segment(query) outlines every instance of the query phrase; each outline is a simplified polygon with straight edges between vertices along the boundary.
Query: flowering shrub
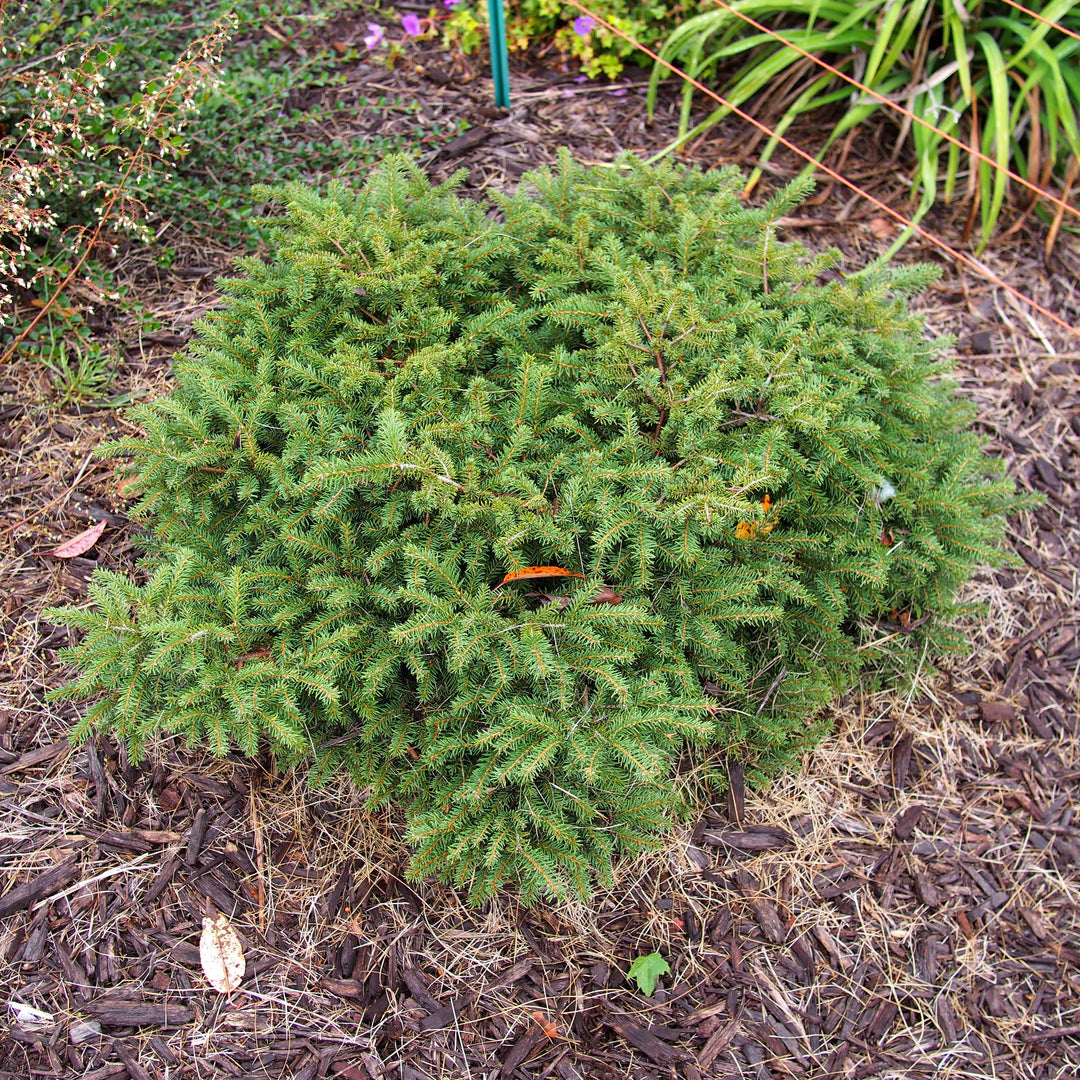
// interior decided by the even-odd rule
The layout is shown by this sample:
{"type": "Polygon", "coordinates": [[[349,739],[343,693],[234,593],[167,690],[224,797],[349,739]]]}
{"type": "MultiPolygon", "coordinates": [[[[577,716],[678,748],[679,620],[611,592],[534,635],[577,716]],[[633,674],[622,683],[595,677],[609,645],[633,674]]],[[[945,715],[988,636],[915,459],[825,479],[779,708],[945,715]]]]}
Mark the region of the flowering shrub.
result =
{"type": "MultiPolygon", "coordinates": [[[[630,45],[575,8],[566,6],[558,0],[507,0],[506,9],[508,47],[512,51],[523,51],[537,41],[552,41],[567,54],[579,60],[585,75],[616,77],[635,51],[630,45]]],[[[681,21],[712,7],[707,0],[683,0],[671,3],[642,0],[600,0],[591,6],[600,16],[645,45],[659,45],[681,21]]],[[[457,44],[467,52],[473,52],[486,37],[487,11],[485,0],[455,0],[452,17],[443,23],[448,44],[457,44]]]]}
{"type": "MultiPolygon", "coordinates": [[[[137,92],[118,108],[106,98],[107,77],[116,70],[115,48],[95,37],[68,42],[51,55],[26,60],[26,52],[12,54],[25,61],[0,74],[0,116],[3,120],[0,161],[0,326],[11,321],[11,297],[8,280],[26,291],[39,283],[48,295],[31,327],[63,298],[63,290],[74,282],[105,228],[145,236],[143,195],[150,177],[167,174],[186,146],[186,130],[206,89],[213,83],[213,71],[232,22],[223,18],[157,77],[141,81],[137,92]],[[62,227],[71,261],[65,272],[44,263],[33,251],[32,240],[62,227]],[[73,203],[81,208],[80,220],[65,220],[65,208],[73,203]]],[[[26,329],[4,353],[7,357],[26,333],[26,329]]]]}
{"type": "MultiPolygon", "coordinates": [[[[259,0],[236,0],[220,19],[221,0],[174,4],[161,0],[97,0],[90,6],[74,0],[5,4],[0,0],[0,326],[19,328],[0,345],[0,361],[17,349],[35,352],[47,366],[58,361],[66,334],[67,355],[114,352],[108,331],[93,332],[82,318],[89,307],[127,308],[131,318],[150,319],[123,299],[111,255],[120,242],[143,246],[139,258],[126,260],[129,266],[150,259],[167,268],[186,238],[213,236],[231,248],[252,248],[262,240],[262,219],[249,212],[248,192],[253,183],[354,175],[400,145],[401,137],[363,132],[328,140],[321,129],[335,106],[324,100],[301,110],[290,105],[299,87],[325,87],[344,80],[347,63],[316,30],[351,5],[348,0],[282,0],[274,6],[275,25],[289,30],[289,42],[265,32],[266,6],[259,0]],[[301,50],[289,63],[274,63],[287,47],[301,50]]],[[[369,50],[405,35],[371,23],[362,42],[369,50]]],[[[423,137],[441,137],[438,124],[423,137]]]]}

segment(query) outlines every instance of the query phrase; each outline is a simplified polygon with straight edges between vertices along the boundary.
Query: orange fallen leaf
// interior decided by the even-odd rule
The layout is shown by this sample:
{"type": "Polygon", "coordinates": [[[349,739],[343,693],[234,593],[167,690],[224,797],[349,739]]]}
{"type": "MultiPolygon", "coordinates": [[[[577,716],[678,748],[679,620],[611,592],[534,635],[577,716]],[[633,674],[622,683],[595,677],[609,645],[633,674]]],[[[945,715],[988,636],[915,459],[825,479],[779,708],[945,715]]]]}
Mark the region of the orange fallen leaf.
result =
{"type": "MultiPolygon", "coordinates": [[[[740,521],[737,525],[735,535],[739,539],[751,539],[760,535],[765,535],[771,532],[774,526],[775,522],[764,523],[760,522],[740,521]]],[[[763,513],[769,514],[773,508],[773,503],[770,495],[766,493],[760,504],[763,513]]]]}
{"type": "Polygon", "coordinates": [[[775,523],[758,523],[754,522],[740,521],[737,526],[735,534],[737,539],[751,539],[758,536],[769,534],[773,529],[775,523]]]}
{"type": "Polygon", "coordinates": [[[558,1036],[558,1028],[556,1022],[547,1018],[543,1013],[538,1010],[532,1013],[532,1016],[547,1037],[555,1040],[558,1036]]]}
{"type": "Polygon", "coordinates": [[[45,553],[54,558],[68,559],[79,556],[90,550],[94,546],[105,530],[107,522],[102,520],[50,552],[45,553]]]}
{"type": "Polygon", "coordinates": [[[562,568],[553,566],[532,566],[508,573],[495,588],[497,589],[508,583],[516,581],[549,577],[572,577],[581,578],[585,576],[562,568]]]}

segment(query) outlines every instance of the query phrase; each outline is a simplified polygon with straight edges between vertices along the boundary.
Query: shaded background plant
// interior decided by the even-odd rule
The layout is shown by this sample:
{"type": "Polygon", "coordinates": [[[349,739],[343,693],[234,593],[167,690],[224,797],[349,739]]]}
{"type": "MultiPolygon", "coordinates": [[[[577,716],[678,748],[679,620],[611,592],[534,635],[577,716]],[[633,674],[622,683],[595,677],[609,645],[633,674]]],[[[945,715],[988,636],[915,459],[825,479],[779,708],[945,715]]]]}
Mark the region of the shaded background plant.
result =
{"type": "MultiPolygon", "coordinates": [[[[253,183],[355,176],[402,142],[372,133],[328,138],[318,129],[339,109],[362,113],[370,106],[414,112],[418,105],[377,97],[304,106],[303,96],[344,82],[347,66],[368,52],[359,40],[339,50],[312,32],[352,6],[342,0],[314,7],[306,0],[289,0],[272,8],[252,0],[237,5],[205,0],[179,6],[163,0],[84,4],[69,0],[40,3],[0,6],[0,246],[14,290],[0,315],[10,326],[0,352],[9,355],[20,340],[55,367],[54,345],[67,334],[73,342],[69,355],[108,348],[86,324],[95,307],[125,308],[114,270],[116,253],[138,249],[147,260],[168,268],[179,249],[204,242],[253,251],[266,237],[261,217],[250,213],[248,194],[253,183]],[[47,305],[54,324],[41,324],[47,305]]],[[[438,126],[416,125],[415,141],[439,139],[438,126]]]]}

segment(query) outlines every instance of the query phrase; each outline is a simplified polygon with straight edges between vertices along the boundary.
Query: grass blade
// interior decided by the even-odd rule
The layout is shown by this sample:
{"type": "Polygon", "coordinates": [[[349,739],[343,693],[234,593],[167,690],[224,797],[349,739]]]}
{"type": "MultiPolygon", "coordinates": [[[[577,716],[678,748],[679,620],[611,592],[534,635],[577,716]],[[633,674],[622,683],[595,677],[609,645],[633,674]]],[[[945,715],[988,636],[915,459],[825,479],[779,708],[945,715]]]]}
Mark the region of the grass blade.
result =
{"type": "Polygon", "coordinates": [[[999,216],[1006,192],[1007,180],[1004,170],[1008,168],[1010,156],[1010,107],[1006,63],[997,41],[988,32],[980,31],[973,39],[981,48],[987,63],[987,77],[990,99],[982,140],[982,150],[989,156],[993,146],[993,157],[998,167],[991,178],[991,167],[984,162],[980,163],[982,239],[977,251],[984,249],[999,216]]]}

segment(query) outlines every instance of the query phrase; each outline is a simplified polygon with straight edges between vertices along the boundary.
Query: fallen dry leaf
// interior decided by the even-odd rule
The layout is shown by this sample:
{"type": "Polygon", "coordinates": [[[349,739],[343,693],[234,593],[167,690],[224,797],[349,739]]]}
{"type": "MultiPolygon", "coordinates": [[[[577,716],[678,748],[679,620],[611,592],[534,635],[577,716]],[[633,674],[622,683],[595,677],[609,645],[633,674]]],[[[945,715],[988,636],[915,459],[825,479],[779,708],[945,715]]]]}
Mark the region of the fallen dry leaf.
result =
{"type": "MultiPolygon", "coordinates": [[[[739,539],[751,539],[761,535],[766,535],[771,532],[776,522],[760,522],[740,521],[737,526],[735,536],[739,539]]],[[[770,495],[766,493],[760,503],[763,514],[769,514],[772,510],[774,505],[770,495]]]]}
{"type": "Polygon", "coordinates": [[[169,812],[176,809],[180,802],[181,797],[176,786],[171,784],[161,790],[158,796],[157,802],[160,809],[169,812]]]}
{"type": "Polygon", "coordinates": [[[106,527],[107,522],[103,519],[54,550],[46,553],[50,557],[65,559],[77,557],[90,550],[101,536],[106,527]]]}
{"type": "Polygon", "coordinates": [[[884,240],[891,239],[896,231],[896,225],[892,220],[882,217],[877,217],[870,219],[869,224],[870,231],[878,238],[884,240]]]}
{"type": "Polygon", "coordinates": [[[16,1022],[26,1029],[33,1031],[41,1031],[46,1030],[55,1022],[52,1014],[28,1004],[12,1000],[8,1004],[14,1014],[16,1022]]]}
{"type": "MultiPolygon", "coordinates": [[[[540,591],[525,593],[524,597],[535,597],[541,599],[541,606],[553,605],[559,610],[564,610],[571,605],[573,601],[570,597],[540,591]]],[[[601,586],[596,595],[586,602],[593,605],[606,604],[614,606],[622,603],[623,597],[607,586],[601,586]]]]}
{"type": "Polygon", "coordinates": [[[562,568],[553,566],[532,566],[508,573],[504,578],[495,588],[499,588],[508,583],[515,581],[549,577],[563,577],[567,576],[581,578],[585,576],[562,568]]]}
{"type": "Polygon", "coordinates": [[[1007,723],[1013,720],[1016,714],[1016,709],[1011,703],[984,700],[979,702],[979,708],[983,721],[987,723],[1007,723]]]}
{"type": "Polygon", "coordinates": [[[594,605],[605,604],[615,606],[622,603],[622,596],[609,587],[603,585],[596,594],[587,602],[594,605]]]}
{"type": "Polygon", "coordinates": [[[204,917],[200,946],[200,958],[203,971],[210,984],[220,993],[230,993],[238,988],[245,972],[246,966],[242,945],[238,936],[224,913],[204,917]]]}
{"type": "Polygon", "coordinates": [[[245,662],[257,659],[264,659],[270,657],[270,650],[266,648],[261,648],[237,657],[235,662],[237,670],[240,670],[245,662]]]}

